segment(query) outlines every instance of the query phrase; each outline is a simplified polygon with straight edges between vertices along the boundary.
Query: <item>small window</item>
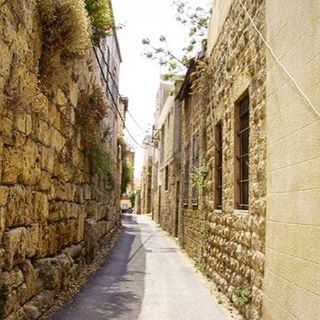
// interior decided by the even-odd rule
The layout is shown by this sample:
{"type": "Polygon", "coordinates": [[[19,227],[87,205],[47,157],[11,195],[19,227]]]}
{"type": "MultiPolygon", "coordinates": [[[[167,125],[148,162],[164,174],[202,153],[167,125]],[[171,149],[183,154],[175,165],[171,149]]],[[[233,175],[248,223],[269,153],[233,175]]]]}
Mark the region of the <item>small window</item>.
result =
{"type": "Polygon", "coordinates": [[[185,156],[184,171],[184,175],[183,194],[183,205],[187,207],[188,206],[189,194],[189,186],[190,168],[190,144],[189,142],[185,149],[185,156]]]}
{"type": "Polygon", "coordinates": [[[235,127],[236,131],[235,144],[235,157],[236,155],[235,168],[236,187],[235,194],[235,204],[238,209],[247,210],[249,209],[249,130],[250,132],[249,123],[249,97],[247,93],[236,105],[235,112],[235,127]]]}
{"type": "Polygon", "coordinates": [[[165,188],[166,192],[168,190],[169,182],[169,168],[167,165],[165,168],[165,188]]]}
{"type": "Polygon", "coordinates": [[[220,210],[221,208],[222,210],[222,180],[223,174],[222,176],[223,157],[222,148],[223,150],[222,133],[222,121],[220,121],[215,127],[215,208],[220,210]]]}

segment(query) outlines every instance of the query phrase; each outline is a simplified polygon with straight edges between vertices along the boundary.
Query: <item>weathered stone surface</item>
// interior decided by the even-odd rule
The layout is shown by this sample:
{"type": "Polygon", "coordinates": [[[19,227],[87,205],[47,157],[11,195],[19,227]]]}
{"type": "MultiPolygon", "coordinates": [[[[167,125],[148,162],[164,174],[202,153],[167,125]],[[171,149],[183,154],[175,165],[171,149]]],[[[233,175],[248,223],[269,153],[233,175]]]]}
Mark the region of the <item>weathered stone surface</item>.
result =
{"type": "Polygon", "coordinates": [[[11,230],[5,233],[3,239],[3,246],[5,250],[5,266],[6,270],[11,270],[14,264],[23,262],[25,260],[26,252],[25,253],[26,247],[25,241],[27,234],[27,229],[23,227],[19,227],[11,230]]]}
{"type": "Polygon", "coordinates": [[[47,195],[45,193],[35,192],[34,195],[33,204],[36,220],[37,218],[37,222],[42,223],[44,222],[48,219],[49,215],[49,204],[47,195]]]}
{"type": "Polygon", "coordinates": [[[1,278],[1,283],[9,290],[15,289],[19,286],[24,282],[24,277],[22,272],[18,267],[14,267],[11,271],[7,271],[2,273],[1,278]]]}
{"type": "Polygon", "coordinates": [[[6,219],[6,227],[20,226],[23,225],[29,225],[33,222],[35,222],[35,218],[33,209],[32,198],[32,190],[20,185],[18,185],[11,188],[10,189],[7,206],[6,219]]]}
{"type": "Polygon", "coordinates": [[[0,186],[0,206],[2,206],[6,204],[7,202],[8,197],[9,193],[9,188],[2,186],[0,186]]]}
{"type": "Polygon", "coordinates": [[[52,258],[41,259],[36,262],[36,266],[39,270],[39,275],[41,279],[43,279],[45,287],[50,290],[60,288],[63,284],[63,283],[69,272],[72,266],[72,259],[66,255],[63,254],[52,258]]]}
{"type": "MultiPolygon", "coordinates": [[[[37,1],[22,0],[20,1],[7,1],[0,5],[1,11],[6,18],[0,21],[0,48],[1,54],[0,75],[0,279],[6,290],[5,320],[37,319],[71,277],[76,276],[83,266],[85,254],[85,227],[86,209],[92,206],[96,219],[103,220],[107,211],[116,214],[108,223],[104,222],[98,223],[91,231],[96,233],[96,238],[91,238],[90,246],[98,248],[100,238],[113,233],[119,226],[120,215],[116,211],[115,190],[108,190],[99,176],[90,172],[77,115],[80,88],[77,79],[81,78],[82,90],[90,92],[94,83],[99,83],[100,74],[94,74],[86,59],[82,61],[70,59],[67,66],[61,63],[59,51],[53,60],[46,59],[43,42],[42,24],[39,17],[37,1]],[[50,68],[50,75],[44,74],[44,66],[50,68]],[[50,287],[50,292],[44,289],[50,287]]],[[[107,145],[107,152],[118,152],[107,145]]]]}
{"type": "Polygon", "coordinates": [[[23,155],[21,151],[22,150],[11,149],[8,149],[4,150],[3,158],[2,171],[2,183],[5,184],[13,184],[17,183],[18,179],[18,177],[22,174],[23,168],[23,155]]]}

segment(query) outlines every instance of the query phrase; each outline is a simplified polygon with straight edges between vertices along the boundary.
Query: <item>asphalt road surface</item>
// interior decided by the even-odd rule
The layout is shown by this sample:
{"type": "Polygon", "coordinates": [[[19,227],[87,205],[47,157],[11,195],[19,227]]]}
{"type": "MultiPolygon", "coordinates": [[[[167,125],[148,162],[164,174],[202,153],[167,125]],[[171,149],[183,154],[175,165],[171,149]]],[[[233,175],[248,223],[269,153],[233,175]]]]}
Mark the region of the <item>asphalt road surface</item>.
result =
{"type": "Polygon", "coordinates": [[[205,280],[194,268],[193,264],[181,251],[175,241],[153,223],[148,216],[124,215],[123,221],[124,228],[122,234],[102,268],[89,281],[75,298],[73,302],[61,309],[59,313],[53,319],[57,320],[185,320],[228,320],[232,319],[230,314],[222,305],[218,304],[217,299],[211,294],[205,280]]]}

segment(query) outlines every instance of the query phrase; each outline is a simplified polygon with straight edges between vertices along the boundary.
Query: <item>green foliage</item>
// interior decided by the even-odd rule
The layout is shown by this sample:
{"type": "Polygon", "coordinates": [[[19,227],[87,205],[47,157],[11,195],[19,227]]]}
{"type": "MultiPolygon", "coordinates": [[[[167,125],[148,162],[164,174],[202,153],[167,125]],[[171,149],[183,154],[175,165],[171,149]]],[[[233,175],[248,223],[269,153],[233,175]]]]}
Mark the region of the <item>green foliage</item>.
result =
{"type": "Polygon", "coordinates": [[[194,168],[193,171],[192,176],[193,174],[193,182],[199,192],[202,192],[204,189],[206,185],[207,173],[202,167],[198,168],[194,168]]]}
{"type": "Polygon", "coordinates": [[[57,53],[58,51],[65,58],[85,58],[88,54],[88,50],[91,45],[91,32],[90,23],[84,5],[83,0],[38,0],[39,12],[43,28],[43,46],[44,54],[49,56],[46,60],[50,60],[50,56],[57,53]]]}
{"type": "Polygon", "coordinates": [[[96,142],[96,137],[98,137],[100,133],[100,122],[107,116],[108,106],[103,92],[98,86],[94,86],[91,93],[83,92],[80,96],[77,111],[77,122],[80,126],[84,141],[86,147],[95,146],[96,142]]]}
{"type": "Polygon", "coordinates": [[[129,195],[129,199],[132,209],[135,205],[135,199],[136,195],[135,192],[130,192],[129,195]]]}
{"type": "Polygon", "coordinates": [[[121,190],[122,194],[125,194],[127,190],[127,188],[130,182],[132,181],[133,177],[133,169],[130,163],[125,159],[123,159],[122,164],[122,173],[121,190]]]}
{"type": "Polygon", "coordinates": [[[115,26],[114,19],[112,12],[111,6],[109,0],[85,0],[85,6],[89,16],[91,22],[92,28],[92,40],[95,45],[99,44],[100,40],[111,34],[110,33],[115,26]]]}
{"type": "Polygon", "coordinates": [[[252,300],[252,295],[251,291],[247,288],[245,287],[241,284],[235,288],[234,292],[237,298],[237,302],[242,306],[249,304],[252,300]]]}
{"type": "Polygon", "coordinates": [[[144,56],[149,59],[158,61],[160,65],[164,68],[163,75],[163,80],[172,80],[175,76],[184,74],[189,64],[190,59],[196,56],[200,49],[206,36],[208,28],[208,24],[211,13],[211,2],[204,6],[205,7],[195,6],[191,1],[179,0],[174,0],[173,5],[176,11],[176,21],[186,27],[189,31],[187,44],[181,50],[182,53],[175,54],[171,49],[167,41],[167,37],[163,35],[160,36],[158,43],[155,43],[148,38],[143,38],[142,43],[144,46],[144,56]]]}
{"type": "Polygon", "coordinates": [[[206,272],[206,270],[205,266],[201,260],[201,258],[200,257],[196,257],[195,259],[194,257],[195,266],[197,270],[203,274],[207,273],[206,272]]]}
{"type": "Polygon", "coordinates": [[[81,134],[82,138],[82,144],[84,147],[84,154],[89,163],[92,172],[97,173],[103,180],[108,187],[112,187],[115,183],[112,173],[112,162],[103,139],[101,137],[100,124],[107,114],[108,108],[103,91],[98,87],[94,86],[90,94],[83,92],[80,96],[77,111],[77,128],[81,134]]]}
{"type": "Polygon", "coordinates": [[[86,156],[93,170],[103,176],[107,174],[109,171],[111,167],[111,161],[110,157],[101,141],[97,141],[94,145],[91,140],[92,147],[87,149],[86,152],[86,156]]]}

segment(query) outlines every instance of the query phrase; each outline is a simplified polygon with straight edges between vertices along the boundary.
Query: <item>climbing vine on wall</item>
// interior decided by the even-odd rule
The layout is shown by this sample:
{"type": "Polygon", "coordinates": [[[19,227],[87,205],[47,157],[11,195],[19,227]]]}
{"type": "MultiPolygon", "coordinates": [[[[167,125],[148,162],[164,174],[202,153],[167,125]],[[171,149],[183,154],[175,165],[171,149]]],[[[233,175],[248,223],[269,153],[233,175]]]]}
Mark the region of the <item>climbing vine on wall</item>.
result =
{"type": "Polygon", "coordinates": [[[94,86],[90,95],[84,92],[80,95],[77,112],[77,127],[81,134],[85,155],[93,172],[97,173],[102,177],[110,184],[114,184],[114,178],[111,172],[112,166],[112,162],[106,148],[106,146],[101,136],[100,129],[100,122],[107,116],[108,106],[105,99],[104,94],[100,88],[94,86]]]}
{"type": "Polygon", "coordinates": [[[203,192],[206,186],[207,173],[203,167],[199,167],[201,168],[194,168],[192,173],[193,177],[193,182],[199,192],[203,192]]]}

